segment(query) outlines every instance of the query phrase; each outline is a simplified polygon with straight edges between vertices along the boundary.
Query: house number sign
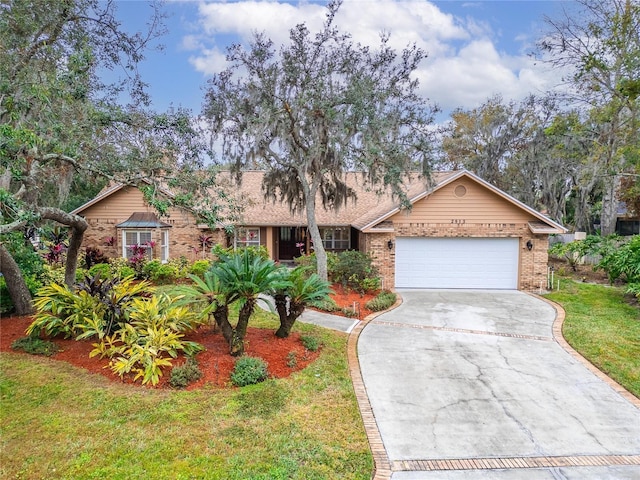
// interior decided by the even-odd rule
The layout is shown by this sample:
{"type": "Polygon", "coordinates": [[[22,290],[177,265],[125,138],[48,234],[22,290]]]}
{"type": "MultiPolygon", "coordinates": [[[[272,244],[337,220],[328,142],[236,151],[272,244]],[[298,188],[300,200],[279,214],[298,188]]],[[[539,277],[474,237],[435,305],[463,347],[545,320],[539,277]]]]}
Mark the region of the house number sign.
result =
{"type": "Polygon", "coordinates": [[[451,224],[463,224],[465,223],[465,219],[452,219],[451,222],[451,224]]]}

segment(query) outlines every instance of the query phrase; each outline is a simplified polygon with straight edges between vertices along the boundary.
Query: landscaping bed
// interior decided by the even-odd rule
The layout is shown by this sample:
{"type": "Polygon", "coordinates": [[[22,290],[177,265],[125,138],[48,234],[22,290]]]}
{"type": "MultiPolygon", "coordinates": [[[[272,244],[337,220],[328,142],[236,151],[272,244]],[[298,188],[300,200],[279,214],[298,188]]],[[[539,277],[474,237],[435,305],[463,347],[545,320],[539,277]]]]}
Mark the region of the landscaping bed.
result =
{"type": "MultiPolygon", "coordinates": [[[[266,329],[249,327],[246,339],[246,355],[262,358],[268,365],[268,373],[271,378],[283,378],[306,367],[318,357],[319,351],[312,352],[305,348],[300,339],[300,333],[294,332],[290,337],[282,339],[275,336],[273,329],[266,329]]],[[[201,378],[187,387],[188,390],[205,386],[225,387],[230,385],[230,375],[236,359],[228,354],[229,347],[220,333],[213,333],[211,327],[200,327],[197,331],[185,335],[185,339],[199,343],[207,349],[196,356],[199,367],[203,374],[201,378]]],[[[115,382],[133,383],[131,376],[121,379],[108,368],[109,358],[89,358],[89,352],[93,349],[91,340],[80,341],[56,338],[52,341],[61,349],[50,358],[66,362],[84,369],[104,376],[115,382]]],[[[10,347],[14,341],[25,336],[25,331],[33,317],[9,317],[0,319],[0,351],[15,351],[10,347]]],[[[151,388],[170,388],[168,372],[165,372],[158,384],[153,387],[149,384],[145,385],[151,388]]],[[[172,365],[179,366],[185,362],[185,357],[179,357],[172,365]]]]}

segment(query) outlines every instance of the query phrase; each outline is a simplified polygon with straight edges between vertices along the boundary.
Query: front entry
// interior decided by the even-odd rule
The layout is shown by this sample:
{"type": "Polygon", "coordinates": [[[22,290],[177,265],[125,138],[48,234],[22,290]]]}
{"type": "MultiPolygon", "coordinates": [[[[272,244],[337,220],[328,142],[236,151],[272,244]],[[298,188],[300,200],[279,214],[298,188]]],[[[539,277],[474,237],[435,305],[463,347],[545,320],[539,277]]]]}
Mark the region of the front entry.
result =
{"type": "Polygon", "coordinates": [[[305,227],[280,227],[278,230],[278,260],[283,261],[290,261],[297,257],[307,253],[307,235],[305,227]]]}

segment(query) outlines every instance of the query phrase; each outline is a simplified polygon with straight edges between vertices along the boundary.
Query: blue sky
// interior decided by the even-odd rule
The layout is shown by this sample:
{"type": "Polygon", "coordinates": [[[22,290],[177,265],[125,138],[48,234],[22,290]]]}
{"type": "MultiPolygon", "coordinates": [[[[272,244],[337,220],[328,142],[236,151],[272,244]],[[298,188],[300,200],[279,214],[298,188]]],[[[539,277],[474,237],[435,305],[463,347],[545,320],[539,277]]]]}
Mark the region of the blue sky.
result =
{"type": "MultiPolygon", "coordinates": [[[[568,2],[544,0],[442,1],[345,0],[337,18],[338,27],[352,34],[354,40],[364,43],[375,43],[381,30],[391,33],[391,43],[399,50],[414,41],[429,54],[418,72],[422,94],[447,112],[457,107],[474,108],[491,96],[499,93],[506,99],[520,99],[531,93],[539,93],[558,85],[560,75],[527,55],[533,50],[535,42],[546,30],[543,20],[544,14],[556,19],[568,2]]],[[[254,31],[264,31],[278,44],[286,41],[289,28],[303,21],[314,31],[320,27],[324,17],[324,2],[271,1],[265,2],[255,0],[220,2],[186,1],[167,1],[165,11],[170,15],[165,24],[170,32],[159,41],[165,45],[162,52],[149,52],[140,69],[151,93],[154,108],[165,111],[170,105],[190,108],[196,114],[200,112],[206,80],[214,73],[223,70],[225,47],[231,42],[246,42],[254,31]]],[[[127,31],[141,30],[151,10],[147,2],[139,0],[118,0],[117,14],[127,31]]]]}

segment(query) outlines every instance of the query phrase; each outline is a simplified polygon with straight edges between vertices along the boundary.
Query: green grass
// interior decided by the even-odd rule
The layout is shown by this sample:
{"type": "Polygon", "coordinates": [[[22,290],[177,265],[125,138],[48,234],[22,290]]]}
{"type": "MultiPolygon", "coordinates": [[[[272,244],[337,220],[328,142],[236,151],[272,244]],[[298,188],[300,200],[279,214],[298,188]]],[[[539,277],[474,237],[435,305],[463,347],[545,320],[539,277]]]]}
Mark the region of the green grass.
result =
{"type": "Polygon", "coordinates": [[[566,317],[563,327],[563,335],[570,345],[596,366],[636,396],[640,397],[640,309],[627,303],[622,288],[582,283],[562,279],[560,291],[549,294],[548,298],[562,305],[566,312],[566,317]]]}
{"type": "MultiPolygon", "coordinates": [[[[0,478],[23,479],[266,479],[368,479],[374,466],[350,380],[346,359],[346,335],[303,324],[295,326],[306,335],[318,336],[324,347],[317,362],[287,379],[267,381],[259,385],[225,390],[206,388],[196,391],[164,391],[111,383],[99,375],[93,375],[63,362],[13,353],[0,353],[0,478]]],[[[273,328],[277,323],[271,314],[260,313],[251,325],[273,328]]]]}

